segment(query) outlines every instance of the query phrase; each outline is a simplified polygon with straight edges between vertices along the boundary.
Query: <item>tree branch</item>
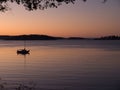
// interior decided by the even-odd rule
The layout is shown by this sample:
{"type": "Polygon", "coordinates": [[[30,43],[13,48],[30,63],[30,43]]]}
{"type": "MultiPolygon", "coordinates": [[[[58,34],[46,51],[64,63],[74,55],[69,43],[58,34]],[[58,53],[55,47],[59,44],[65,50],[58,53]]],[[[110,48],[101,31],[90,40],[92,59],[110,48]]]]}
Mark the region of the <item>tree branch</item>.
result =
{"type": "MultiPolygon", "coordinates": [[[[7,2],[16,3],[19,5],[23,5],[25,8],[25,9],[30,11],[39,9],[42,10],[49,8],[56,8],[61,5],[63,4],[61,3],[67,3],[65,4],[73,3],[74,4],[76,0],[0,0],[0,11],[4,12],[5,11],[10,10],[8,9],[9,7],[7,4],[7,2]]],[[[85,2],[88,0],[81,0],[85,2]]],[[[105,3],[107,0],[102,1],[105,3]]]]}

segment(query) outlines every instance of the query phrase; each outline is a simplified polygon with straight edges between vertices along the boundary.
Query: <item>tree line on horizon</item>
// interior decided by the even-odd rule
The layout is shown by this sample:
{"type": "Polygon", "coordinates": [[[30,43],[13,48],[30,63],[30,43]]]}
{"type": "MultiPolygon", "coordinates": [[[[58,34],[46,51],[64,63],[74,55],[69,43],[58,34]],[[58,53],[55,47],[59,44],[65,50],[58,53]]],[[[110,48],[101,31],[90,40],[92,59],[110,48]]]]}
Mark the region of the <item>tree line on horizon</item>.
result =
{"type": "Polygon", "coordinates": [[[120,40],[120,36],[115,35],[100,37],[92,38],[78,37],[67,37],[69,38],[61,37],[57,37],[45,35],[31,34],[29,35],[18,35],[14,36],[4,35],[0,35],[0,40],[120,40]]]}

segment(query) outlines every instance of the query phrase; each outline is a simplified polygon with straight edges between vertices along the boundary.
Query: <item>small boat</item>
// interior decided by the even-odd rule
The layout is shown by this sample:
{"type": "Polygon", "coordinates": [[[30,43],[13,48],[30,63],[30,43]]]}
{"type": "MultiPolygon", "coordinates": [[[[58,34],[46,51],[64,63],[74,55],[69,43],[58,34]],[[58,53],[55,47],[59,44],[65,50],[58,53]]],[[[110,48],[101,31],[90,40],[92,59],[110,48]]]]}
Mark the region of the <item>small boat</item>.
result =
{"type": "Polygon", "coordinates": [[[22,54],[23,55],[30,54],[30,50],[27,50],[26,47],[26,42],[24,40],[24,48],[22,49],[17,50],[17,54],[22,54]]]}
{"type": "Polygon", "coordinates": [[[30,50],[26,50],[25,48],[23,49],[17,50],[17,54],[25,54],[23,55],[28,54],[29,54],[30,50]]]}

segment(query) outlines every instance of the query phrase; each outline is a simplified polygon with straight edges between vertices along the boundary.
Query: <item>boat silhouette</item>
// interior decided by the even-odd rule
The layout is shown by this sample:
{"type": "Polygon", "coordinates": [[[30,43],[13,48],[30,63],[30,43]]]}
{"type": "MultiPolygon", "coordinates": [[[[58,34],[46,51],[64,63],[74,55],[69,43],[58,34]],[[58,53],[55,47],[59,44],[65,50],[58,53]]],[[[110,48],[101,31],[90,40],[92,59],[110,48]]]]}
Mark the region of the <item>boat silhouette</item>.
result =
{"type": "Polygon", "coordinates": [[[25,48],[23,49],[21,49],[17,50],[17,54],[24,54],[22,55],[26,54],[29,54],[30,50],[26,50],[25,48]]]}
{"type": "Polygon", "coordinates": [[[23,55],[30,54],[30,50],[27,50],[26,47],[26,41],[24,41],[24,48],[22,49],[17,50],[17,54],[22,54],[23,55]]]}

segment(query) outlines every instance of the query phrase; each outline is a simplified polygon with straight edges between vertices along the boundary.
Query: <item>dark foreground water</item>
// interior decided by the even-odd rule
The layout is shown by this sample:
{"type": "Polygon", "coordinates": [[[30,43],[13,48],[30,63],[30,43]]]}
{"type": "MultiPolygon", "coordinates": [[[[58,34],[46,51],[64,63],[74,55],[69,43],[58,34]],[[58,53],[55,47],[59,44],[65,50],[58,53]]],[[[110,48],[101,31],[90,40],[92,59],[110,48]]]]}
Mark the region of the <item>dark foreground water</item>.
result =
{"type": "Polygon", "coordinates": [[[120,39],[119,41],[115,41],[109,40],[110,41],[103,40],[105,41],[83,40],[58,40],[56,41],[27,41],[27,48],[31,50],[30,55],[17,55],[16,52],[17,49],[23,48],[23,41],[0,41],[0,90],[120,90],[120,39]]]}

